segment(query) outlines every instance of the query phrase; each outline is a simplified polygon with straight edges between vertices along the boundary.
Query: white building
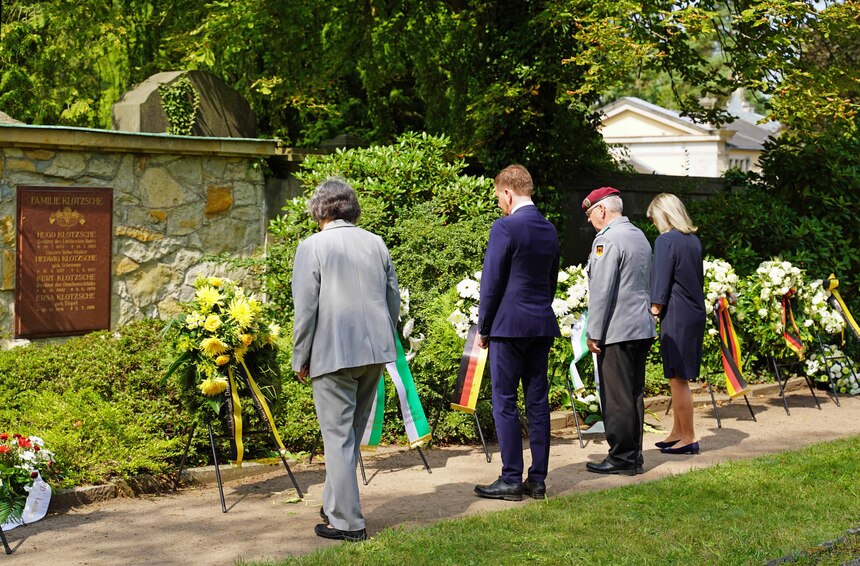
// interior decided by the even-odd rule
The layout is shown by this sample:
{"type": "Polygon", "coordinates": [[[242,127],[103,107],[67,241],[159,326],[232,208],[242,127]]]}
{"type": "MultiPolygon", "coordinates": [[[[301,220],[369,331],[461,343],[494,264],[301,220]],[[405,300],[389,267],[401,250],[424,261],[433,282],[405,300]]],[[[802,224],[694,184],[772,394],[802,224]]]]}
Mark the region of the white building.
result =
{"type": "Polygon", "coordinates": [[[634,97],[624,97],[599,109],[602,119],[600,130],[606,142],[617,149],[617,159],[627,162],[639,173],[685,176],[719,177],[730,168],[759,171],[758,159],[768,138],[777,135],[781,125],[774,122],[758,124],[764,117],[753,112],[740,93],[732,96],[727,109],[737,120],[718,128],[706,123],[698,123],[675,112],[634,97]]]}

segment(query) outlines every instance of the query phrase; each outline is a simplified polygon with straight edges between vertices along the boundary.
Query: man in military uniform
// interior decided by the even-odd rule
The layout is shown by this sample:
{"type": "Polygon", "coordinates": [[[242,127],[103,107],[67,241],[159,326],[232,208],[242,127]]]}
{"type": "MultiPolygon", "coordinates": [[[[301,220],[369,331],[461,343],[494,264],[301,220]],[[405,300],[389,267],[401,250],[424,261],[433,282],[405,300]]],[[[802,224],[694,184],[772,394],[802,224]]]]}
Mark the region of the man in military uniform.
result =
{"type": "Polygon", "coordinates": [[[587,470],[594,473],[633,475],[642,473],[642,444],[644,417],[644,391],[646,358],[655,334],[655,321],[650,311],[651,247],[644,234],[623,215],[623,205],[619,190],[609,187],[593,190],[581,204],[587,218],[597,232],[588,262],[589,286],[589,310],[586,330],[588,349],[597,355],[597,366],[600,383],[599,391],[607,440],[610,447],[608,456],[600,463],[587,462],[587,470]]]}

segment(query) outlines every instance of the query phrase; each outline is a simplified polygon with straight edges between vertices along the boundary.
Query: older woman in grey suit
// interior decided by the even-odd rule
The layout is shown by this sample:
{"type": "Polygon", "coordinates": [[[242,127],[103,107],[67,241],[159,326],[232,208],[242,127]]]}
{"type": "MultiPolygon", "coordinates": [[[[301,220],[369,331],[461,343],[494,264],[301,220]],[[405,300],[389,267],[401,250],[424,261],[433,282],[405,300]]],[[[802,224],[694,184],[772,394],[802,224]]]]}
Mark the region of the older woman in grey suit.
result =
{"type": "Polygon", "coordinates": [[[325,523],[315,526],[316,535],[326,538],[354,541],[367,539],[365,521],[361,509],[356,471],[361,435],[367,423],[372,402],[385,365],[396,359],[395,330],[399,315],[400,299],[395,271],[388,250],[380,237],[355,226],[361,210],[355,192],[351,186],[341,180],[329,179],[318,186],[309,203],[309,211],[322,230],[299,243],[296,253],[292,283],[295,312],[292,365],[302,383],[310,377],[317,415],[324,443],[326,474],[321,515],[325,523]]]}

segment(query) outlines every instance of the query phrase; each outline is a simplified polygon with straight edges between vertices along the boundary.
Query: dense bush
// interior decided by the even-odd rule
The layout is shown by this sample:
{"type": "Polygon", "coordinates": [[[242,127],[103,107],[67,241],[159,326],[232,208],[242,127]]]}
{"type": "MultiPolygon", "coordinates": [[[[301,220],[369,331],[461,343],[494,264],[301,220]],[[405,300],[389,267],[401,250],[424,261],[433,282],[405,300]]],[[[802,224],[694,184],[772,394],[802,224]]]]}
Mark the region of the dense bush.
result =
{"type": "Polygon", "coordinates": [[[64,485],[101,483],[113,477],[128,477],[141,473],[163,473],[171,470],[181,449],[185,418],[176,397],[158,385],[170,354],[168,344],[157,335],[164,323],[146,320],[134,323],[115,332],[103,331],[62,342],[28,346],[0,353],[0,430],[41,436],[55,453],[65,472],[64,485]]]}

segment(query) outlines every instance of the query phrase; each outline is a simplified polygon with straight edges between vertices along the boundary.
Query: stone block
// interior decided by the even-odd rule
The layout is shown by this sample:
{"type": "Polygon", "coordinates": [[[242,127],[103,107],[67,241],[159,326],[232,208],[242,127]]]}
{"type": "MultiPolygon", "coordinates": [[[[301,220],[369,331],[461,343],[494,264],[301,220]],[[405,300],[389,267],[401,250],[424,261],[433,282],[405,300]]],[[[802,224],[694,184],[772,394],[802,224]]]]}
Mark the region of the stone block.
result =
{"type": "Polygon", "coordinates": [[[55,152],[47,150],[25,150],[24,153],[25,158],[34,160],[45,161],[54,158],[55,152]]]}
{"type": "Polygon", "coordinates": [[[254,184],[246,182],[236,182],[234,186],[235,201],[237,206],[248,205],[258,205],[264,202],[264,186],[261,184],[254,184]]]}
{"type": "Polygon", "coordinates": [[[151,242],[163,239],[164,238],[164,234],[147,229],[147,228],[135,226],[126,226],[120,225],[115,228],[114,232],[116,237],[128,237],[143,242],[151,242]]]}
{"type": "Polygon", "coordinates": [[[149,213],[150,217],[154,219],[156,222],[161,223],[167,219],[168,215],[167,211],[161,210],[151,210],[149,213]]]}
{"type": "Polygon", "coordinates": [[[10,247],[14,247],[16,242],[16,233],[14,219],[12,215],[7,215],[0,218],[0,240],[6,245],[10,247]]]}
{"type": "Polygon", "coordinates": [[[171,208],[186,203],[191,195],[187,195],[185,189],[165,170],[161,168],[148,168],[143,174],[139,182],[140,192],[144,205],[153,208],[171,208]]]}
{"type": "Polygon", "coordinates": [[[120,101],[112,107],[112,119],[115,130],[162,133],[168,131],[169,121],[161,105],[161,96],[158,90],[159,86],[172,83],[183,76],[187,76],[199,97],[199,105],[191,135],[210,137],[256,138],[256,117],[249,105],[240,95],[219,78],[203,71],[170,71],[152,75],[143,82],[124,94],[120,101]]]}
{"type": "Polygon", "coordinates": [[[166,232],[168,236],[178,237],[191,235],[201,228],[204,218],[204,210],[205,206],[203,202],[181,207],[172,211],[167,219],[166,232]]]}
{"type": "Polygon", "coordinates": [[[109,500],[117,497],[117,490],[116,485],[107,485],[91,486],[58,490],[52,494],[51,500],[49,506],[49,511],[54,513],[67,511],[73,508],[101,501],[109,500]]]}
{"type": "Polygon", "coordinates": [[[87,171],[89,175],[101,179],[112,179],[116,176],[119,165],[119,157],[108,155],[96,155],[89,160],[87,164],[87,171]]]}
{"type": "Polygon", "coordinates": [[[207,197],[206,206],[204,212],[207,217],[218,215],[230,209],[233,205],[233,194],[232,187],[228,186],[209,186],[207,189],[207,197]]]}
{"type": "Polygon", "coordinates": [[[117,276],[121,276],[132,272],[136,270],[140,267],[140,264],[130,259],[131,258],[124,257],[117,262],[113,273],[117,276]]]}
{"type": "Polygon", "coordinates": [[[17,159],[7,158],[6,165],[7,174],[11,175],[18,172],[22,172],[35,173],[36,171],[35,163],[33,161],[24,159],[17,159]]]}
{"type": "Polygon", "coordinates": [[[202,164],[199,158],[187,156],[179,159],[172,159],[169,163],[165,164],[165,169],[167,169],[173,178],[177,180],[187,188],[198,187],[202,184],[202,164]]]}
{"type": "Polygon", "coordinates": [[[0,289],[9,291],[14,290],[15,286],[16,260],[16,254],[14,250],[3,250],[0,254],[0,283],[0,289]]]}
{"type": "Polygon", "coordinates": [[[74,179],[84,175],[86,172],[86,162],[83,154],[75,152],[61,152],[55,158],[48,167],[45,167],[44,174],[68,179],[74,179]]]}
{"type": "Polygon", "coordinates": [[[143,266],[131,274],[127,280],[129,292],[133,302],[139,309],[152,304],[164,297],[175,295],[175,286],[174,277],[182,277],[168,266],[163,264],[143,266]]]}

